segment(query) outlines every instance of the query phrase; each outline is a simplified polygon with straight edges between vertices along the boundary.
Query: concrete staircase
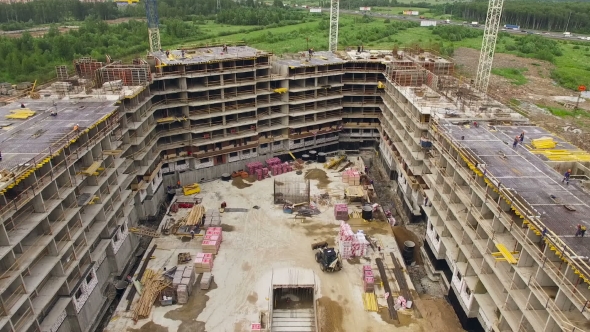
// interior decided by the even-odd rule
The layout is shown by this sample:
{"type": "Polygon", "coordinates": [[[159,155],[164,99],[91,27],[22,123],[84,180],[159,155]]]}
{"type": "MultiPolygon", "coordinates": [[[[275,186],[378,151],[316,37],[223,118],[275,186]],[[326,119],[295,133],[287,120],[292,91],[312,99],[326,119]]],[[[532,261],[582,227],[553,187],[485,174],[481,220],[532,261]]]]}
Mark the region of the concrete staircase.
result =
{"type": "Polygon", "coordinates": [[[309,309],[273,309],[272,315],[271,332],[316,332],[314,309],[309,309]]]}

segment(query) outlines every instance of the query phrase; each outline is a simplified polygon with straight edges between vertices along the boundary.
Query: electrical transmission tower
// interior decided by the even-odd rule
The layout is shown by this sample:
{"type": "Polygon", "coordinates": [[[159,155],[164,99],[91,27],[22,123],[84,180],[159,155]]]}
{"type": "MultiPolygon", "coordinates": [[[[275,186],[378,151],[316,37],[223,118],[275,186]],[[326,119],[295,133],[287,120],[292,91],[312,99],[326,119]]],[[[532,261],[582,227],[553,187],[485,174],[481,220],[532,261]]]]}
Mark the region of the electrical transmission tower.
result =
{"type": "Polygon", "coordinates": [[[221,6],[220,0],[217,0],[216,8],[217,12],[220,12],[221,6]]]}
{"type": "Polygon", "coordinates": [[[331,0],[330,15],[329,43],[329,51],[333,52],[337,51],[338,39],[338,32],[339,10],[339,0],[331,0]]]}
{"type": "Polygon", "coordinates": [[[481,51],[477,72],[475,84],[475,89],[485,93],[487,93],[495,49],[499,29],[500,21],[504,0],[489,0],[489,5],[487,13],[487,17],[485,25],[481,51]]]}
{"type": "Polygon", "coordinates": [[[160,35],[159,30],[159,21],[157,7],[157,0],[146,0],[146,10],[148,30],[149,42],[151,52],[160,51],[161,47],[160,35]]]}

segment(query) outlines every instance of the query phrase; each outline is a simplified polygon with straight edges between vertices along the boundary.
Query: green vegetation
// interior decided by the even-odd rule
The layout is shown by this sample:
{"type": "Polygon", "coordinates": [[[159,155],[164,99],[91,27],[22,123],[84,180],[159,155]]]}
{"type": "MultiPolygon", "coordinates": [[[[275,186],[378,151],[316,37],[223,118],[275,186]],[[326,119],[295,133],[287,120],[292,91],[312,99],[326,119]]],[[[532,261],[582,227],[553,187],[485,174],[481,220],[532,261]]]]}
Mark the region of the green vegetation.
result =
{"type": "Polygon", "coordinates": [[[448,41],[455,42],[470,38],[478,38],[484,35],[482,30],[470,28],[462,26],[454,25],[441,25],[433,28],[432,33],[441,37],[443,40],[448,41]]]}
{"type": "Polygon", "coordinates": [[[501,76],[508,79],[512,84],[517,85],[523,85],[528,82],[527,78],[522,74],[528,70],[525,68],[493,68],[492,73],[496,75],[501,76]]]}
{"type": "Polygon", "coordinates": [[[570,110],[562,108],[543,105],[536,105],[538,106],[546,109],[552,114],[559,117],[564,118],[572,117],[576,118],[581,117],[585,117],[590,118],[590,114],[588,111],[582,110],[570,110]]]}
{"type": "MultiPolygon", "coordinates": [[[[590,33],[590,2],[560,2],[557,4],[552,1],[545,2],[514,0],[516,1],[506,1],[503,8],[502,17],[503,24],[518,24],[524,29],[529,29],[555,31],[565,31],[566,27],[570,32],[586,33],[590,33]]],[[[487,1],[473,1],[469,2],[455,2],[451,4],[442,5],[438,5],[432,8],[432,12],[443,13],[455,12],[459,19],[470,21],[475,21],[484,22],[486,18],[488,3],[487,1]]]]}

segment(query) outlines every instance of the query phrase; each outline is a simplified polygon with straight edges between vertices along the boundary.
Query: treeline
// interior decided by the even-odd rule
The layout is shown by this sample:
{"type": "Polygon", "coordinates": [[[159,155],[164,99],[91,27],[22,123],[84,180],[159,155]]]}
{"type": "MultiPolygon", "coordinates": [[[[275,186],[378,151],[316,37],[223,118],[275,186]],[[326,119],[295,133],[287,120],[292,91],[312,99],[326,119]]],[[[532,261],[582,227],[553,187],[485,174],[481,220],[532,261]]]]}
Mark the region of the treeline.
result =
{"type": "MultiPolygon", "coordinates": [[[[553,31],[565,31],[566,29],[571,32],[586,33],[590,33],[590,2],[562,2],[558,3],[544,2],[516,1],[505,1],[502,16],[502,20],[503,24],[516,24],[525,29],[529,29],[553,31]]],[[[471,2],[458,2],[446,5],[446,9],[441,5],[436,6],[435,10],[437,13],[452,12],[454,16],[470,21],[485,22],[488,8],[488,1],[479,0],[471,2]]]]}
{"type": "Polygon", "coordinates": [[[432,34],[440,36],[442,40],[454,42],[460,41],[466,38],[475,38],[480,37],[484,34],[482,30],[469,28],[463,26],[451,25],[441,25],[432,28],[432,34]]]}
{"type": "Polygon", "coordinates": [[[236,25],[250,25],[267,26],[273,24],[278,24],[287,25],[302,22],[308,13],[305,11],[282,7],[251,7],[239,7],[220,11],[217,15],[216,21],[220,23],[236,25]]]}
{"type": "MultiPolygon", "coordinates": [[[[377,7],[377,6],[381,7],[385,7],[394,6],[398,4],[398,0],[341,0],[339,5],[341,9],[352,9],[357,10],[361,7],[373,7],[371,6],[377,7]]],[[[319,0],[319,6],[324,7],[329,7],[331,2],[328,0],[319,0]]]]}

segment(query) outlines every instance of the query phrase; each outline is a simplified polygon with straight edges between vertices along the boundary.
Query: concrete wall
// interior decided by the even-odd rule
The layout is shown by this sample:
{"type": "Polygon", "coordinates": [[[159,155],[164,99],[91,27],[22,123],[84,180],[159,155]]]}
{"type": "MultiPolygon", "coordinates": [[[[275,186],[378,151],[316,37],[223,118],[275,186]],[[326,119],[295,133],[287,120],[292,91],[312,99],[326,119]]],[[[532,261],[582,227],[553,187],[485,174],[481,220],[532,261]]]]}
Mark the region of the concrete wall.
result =
{"type": "Polygon", "coordinates": [[[68,316],[63,322],[57,331],[58,332],[66,332],[77,331],[78,324],[77,323],[73,324],[72,323],[73,320],[75,320],[75,318],[68,316]]]}
{"type": "Polygon", "coordinates": [[[112,273],[116,275],[120,275],[124,269],[126,265],[134,251],[134,249],[131,244],[131,240],[129,234],[122,243],[120,248],[117,253],[113,256],[107,254],[107,257],[112,273]]]}
{"type": "Polygon", "coordinates": [[[101,287],[100,289],[98,284],[93,290],[82,308],[78,314],[78,318],[81,329],[82,332],[86,332],[88,331],[98,315],[99,311],[102,307],[103,304],[106,299],[101,292],[101,287]]]}

